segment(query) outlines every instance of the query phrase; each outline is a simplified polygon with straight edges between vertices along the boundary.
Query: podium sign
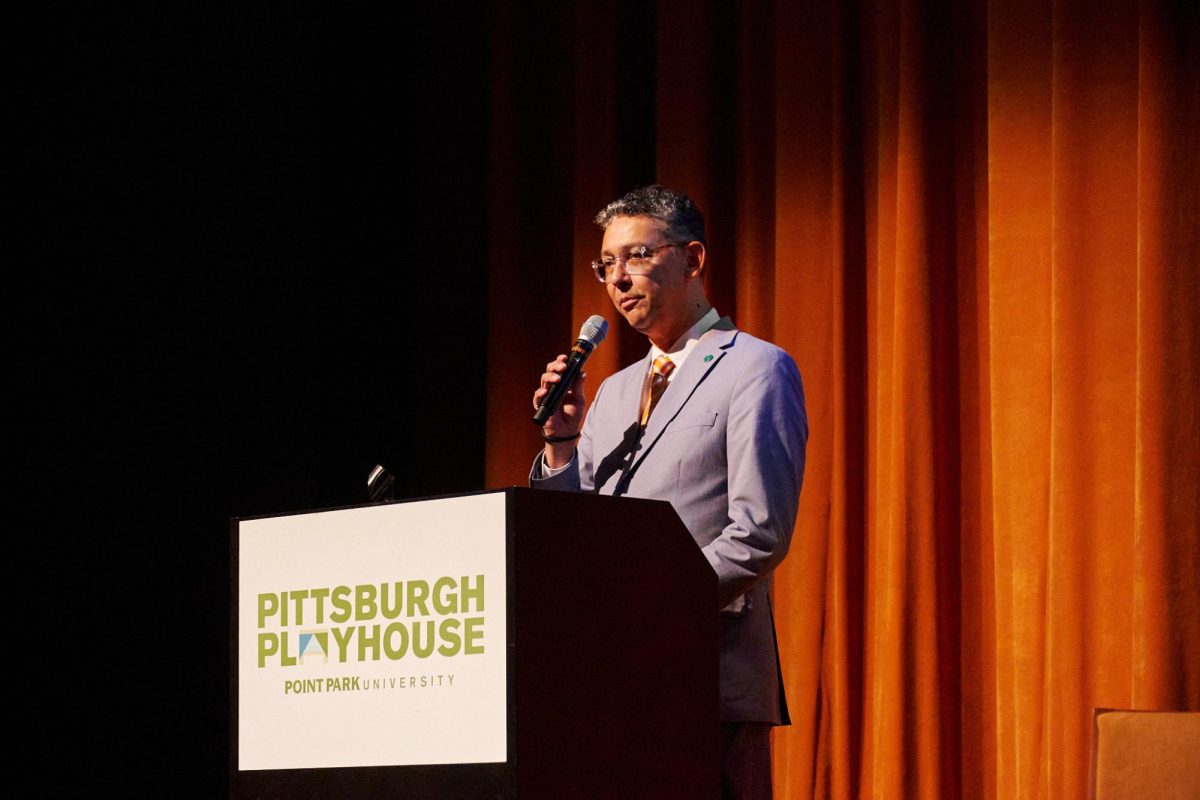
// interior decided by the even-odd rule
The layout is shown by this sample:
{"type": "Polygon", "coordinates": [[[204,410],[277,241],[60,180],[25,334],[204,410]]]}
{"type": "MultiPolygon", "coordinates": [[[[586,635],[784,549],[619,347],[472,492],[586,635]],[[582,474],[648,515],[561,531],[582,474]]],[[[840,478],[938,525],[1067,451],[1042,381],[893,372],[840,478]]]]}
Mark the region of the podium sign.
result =
{"type": "Polygon", "coordinates": [[[505,495],[495,493],[241,521],[237,539],[237,676],[238,714],[237,769],[249,770],[504,762],[507,757],[505,495]]]}

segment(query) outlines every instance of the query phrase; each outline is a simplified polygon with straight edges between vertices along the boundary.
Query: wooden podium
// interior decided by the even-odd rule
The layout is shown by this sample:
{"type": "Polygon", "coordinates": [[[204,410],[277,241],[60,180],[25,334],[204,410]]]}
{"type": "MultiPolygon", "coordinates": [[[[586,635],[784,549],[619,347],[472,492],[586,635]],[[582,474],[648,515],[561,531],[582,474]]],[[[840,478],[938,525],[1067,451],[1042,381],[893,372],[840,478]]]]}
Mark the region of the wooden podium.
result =
{"type": "MultiPolygon", "coordinates": [[[[715,798],[719,795],[718,626],[716,576],[668,502],[510,487],[493,492],[233,522],[231,541],[231,712],[230,795],[239,798],[715,798]],[[309,686],[291,678],[340,667],[332,633],[316,645],[316,614],[306,587],[320,582],[320,568],[355,546],[355,525],[365,526],[401,564],[419,563],[433,551],[441,560],[471,559],[478,546],[458,547],[452,522],[458,508],[477,507],[483,501],[489,511],[487,541],[498,548],[503,578],[488,578],[488,586],[502,585],[503,625],[491,650],[502,666],[496,705],[503,717],[497,760],[465,763],[318,764],[263,761],[248,769],[249,754],[270,749],[270,743],[250,740],[276,721],[259,707],[338,709],[339,696],[291,696],[292,687],[309,686]],[[281,605],[308,616],[307,646],[327,660],[291,666],[287,653],[273,644],[281,605]],[[250,559],[285,577],[294,564],[300,579],[274,578],[271,587],[306,591],[275,596],[252,584],[250,559]],[[386,523],[393,516],[402,521],[418,511],[440,523],[412,532],[386,523]],[[333,532],[289,535],[316,520],[333,532]],[[250,541],[267,522],[275,538],[250,541]],[[267,698],[250,695],[252,682],[266,687],[267,698]],[[254,652],[245,652],[254,635],[262,637],[254,652]],[[308,542],[316,556],[304,562],[308,542]]],[[[402,638],[388,638],[384,627],[384,655],[346,645],[343,653],[377,657],[366,666],[384,676],[415,663],[411,649],[392,662],[402,638]]],[[[383,737],[416,734],[431,716],[423,711],[386,717],[383,737]]],[[[353,710],[347,722],[317,725],[311,733],[329,743],[356,732],[353,710]]],[[[429,738],[459,731],[468,738],[474,721],[468,712],[430,728],[429,738]]],[[[459,650],[446,646],[461,662],[469,621],[450,623],[459,636],[459,650]]],[[[333,617],[335,589],[320,613],[333,617]]],[[[308,736],[302,725],[291,725],[287,735],[308,736]]],[[[291,661],[301,662],[293,636],[291,661]]],[[[438,698],[452,697],[452,690],[440,688],[438,698]]],[[[294,752],[309,752],[302,740],[294,752]]]]}

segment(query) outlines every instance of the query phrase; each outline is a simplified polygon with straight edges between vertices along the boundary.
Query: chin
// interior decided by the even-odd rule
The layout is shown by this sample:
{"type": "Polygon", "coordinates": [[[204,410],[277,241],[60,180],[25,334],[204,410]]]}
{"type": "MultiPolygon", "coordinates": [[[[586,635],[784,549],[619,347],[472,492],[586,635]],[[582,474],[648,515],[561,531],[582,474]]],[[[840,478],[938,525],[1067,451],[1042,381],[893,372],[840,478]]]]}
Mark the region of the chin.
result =
{"type": "Polygon", "coordinates": [[[651,325],[645,317],[631,318],[626,317],[626,320],[629,325],[639,333],[646,334],[651,325]]]}

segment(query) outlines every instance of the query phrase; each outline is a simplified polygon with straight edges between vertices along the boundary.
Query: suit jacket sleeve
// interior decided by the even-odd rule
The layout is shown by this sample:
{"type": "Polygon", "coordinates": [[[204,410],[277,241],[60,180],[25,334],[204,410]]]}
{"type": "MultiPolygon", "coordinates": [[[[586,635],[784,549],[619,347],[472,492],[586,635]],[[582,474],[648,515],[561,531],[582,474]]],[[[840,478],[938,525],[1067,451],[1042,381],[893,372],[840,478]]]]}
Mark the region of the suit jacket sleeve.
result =
{"type": "Polygon", "coordinates": [[[808,428],[801,379],[795,363],[787,353],[775,347],[750,360],[737,379],[731,396],[726,439],[728,472],[728,524],[702,551],[718,576],[720,608],[726,607],[768,574],[786,556],[797,513],[804,466],[808,428]]]}

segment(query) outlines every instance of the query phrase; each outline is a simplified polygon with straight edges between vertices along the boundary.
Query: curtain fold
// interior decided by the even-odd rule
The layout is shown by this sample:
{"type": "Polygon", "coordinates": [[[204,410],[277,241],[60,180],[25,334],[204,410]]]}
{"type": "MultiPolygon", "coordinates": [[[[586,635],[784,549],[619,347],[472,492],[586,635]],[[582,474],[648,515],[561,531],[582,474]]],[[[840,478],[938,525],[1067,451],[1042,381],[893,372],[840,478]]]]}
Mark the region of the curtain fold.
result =
{"type": "Polygon", "coordinates": [[[492,48],[491,217],[488,485],[521,484],[539,440],[523,418],[540,367],[562,348],[590,312],[609,315],[614,337],[589,365],[590,386],[644,352],[646,344],[623,326],[585,266],[600,240],[590,216],[624,190],[657,180],[692,193],[709,216],[711,298],[743,328],[780,344],[796,358],[804,378],[812,436],[793,550],[775,575],[775,610],[793,724],[774,736],[777,796],[792,798],[1057,798],[1086,796],[1094,706],[1200,710],[1200,405],[1195,376],[1200,368],[1200,38],[1191,4],[1012,0],[704,4],[660,0],[651,11],[623,2],[591,2],[534,15],[519,4],[495,5],[496,28],[512,34],[492,48]],[[531,331],[531,278],[538,306],[571,309],[572,320],[531,331]],[[555,31],[553,73],[528,32],[534,25],[555,31]],[[557,262],[528,265],[526,232],[557,262]],[[513,363],[530,364],[528,379],[511,376],[513,363]]]}

